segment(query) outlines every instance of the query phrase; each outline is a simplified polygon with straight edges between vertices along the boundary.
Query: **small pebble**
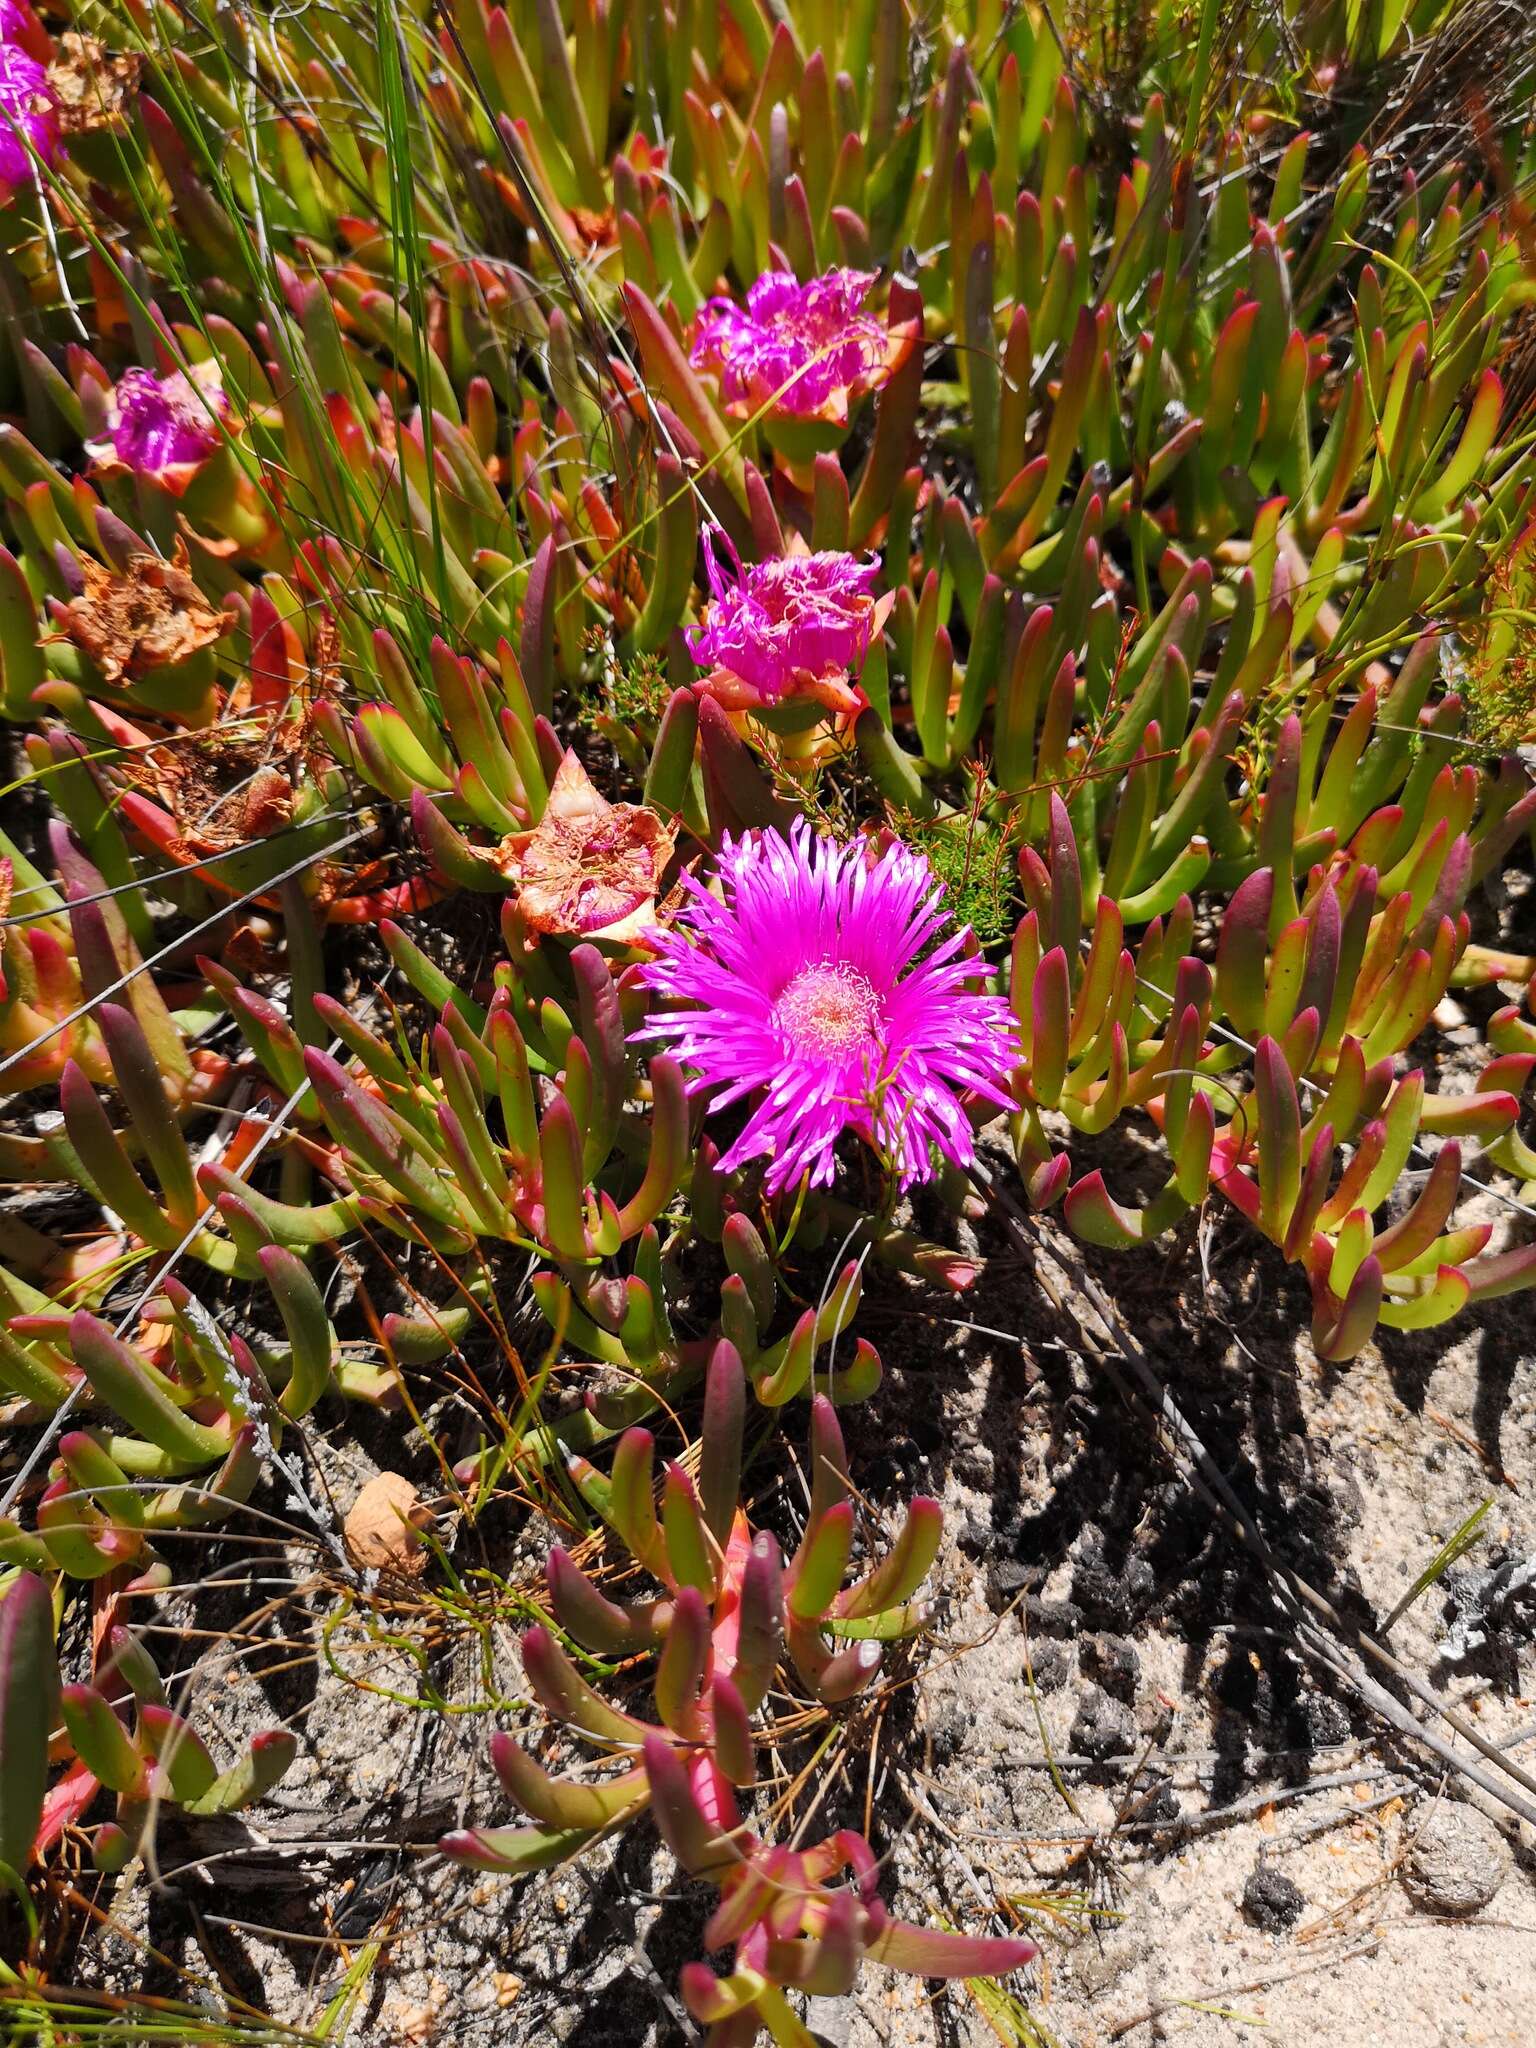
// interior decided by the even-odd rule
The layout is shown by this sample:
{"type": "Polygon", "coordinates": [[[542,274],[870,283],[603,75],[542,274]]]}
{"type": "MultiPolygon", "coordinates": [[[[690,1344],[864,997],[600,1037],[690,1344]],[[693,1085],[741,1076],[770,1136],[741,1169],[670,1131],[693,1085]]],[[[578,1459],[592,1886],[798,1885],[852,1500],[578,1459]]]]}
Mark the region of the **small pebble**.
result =
{"type": "Polygon", "coordinates": [[[1134,1646],[1123,1637],[1102,1633],[1086,1635],[1079,1646],[1079,1663],[1084,1676],[1094,1681],[1112,1697],[1128,1704],[1133,1703],[1140,1674],[1140,1659],[1134,1646]]]}
{"type": "Polygon", "coordinates": [[[1306,1693],[1296,1708],[1296,1731],[1301,1739],[1297,1746],[1319,1748],[1340,1745],[1348,1741],[1351,1733],[1348,1715],[1340,1703],[1322,1694],[1306,1693]]]}
{"type": "Polygon", "coordinates": [[[942,1764],[948,1762],[963,1749],[972,1723],[972,1717],[959,1699],[950,1699],[930,1718],[928,1731],[935,1763],[942,1764]]]}
{"type": "Polygon", "coordinates": [[[1081,1633],[1083,1618],[1081,1611],[1073,1602],[1049,1600],[1031,1594],[1025,1601],[1023,1611],[1024,1621],[1033,1636],[1043,1635],[1068,1640],[1074,1639],[1081,1633]]]}
{"type": "Polygon", "coordinates": [[[1000,1611],[1013,1603],[1028,1586],[1037,1581],[1039,1574],[1038,1567],[1010,1558],[995,1559],[989,1563],[986,1582],[987,1599],[994,1611],[1000,1611]]]}
{"type": "Polygon", "coordinates": [[[1062,1643],[1039,1637],[1030,1643],[1030,1666],[1037,1690],[1042,1693],[1057,1691],[1066,1680],[1070,1666],[1070,1654],[1062,1643]]]}
{"type": "Polygon", "coordinates": [[[1155,1576],[1146,1559],[1133,1553],[1118,1564],[1112,1564],[1099,1544],[1090,1540],[1082,1544],[1074,1567],[1070,1599],[1080,1608],[1091,1625],[1118,1633],[1127,1631],[1154,1595],[1156,1585],[1155,1576]]]}
{"type": "Polygon", "coordinates": [[[1472,1915],[1487,1906],[1499,1891],[1513,1863],[1512,1852],[1496,1825],[1477,1809],[1461,1802],[1444,1802],[1435,1808],[1415,1831],[1404,1869],[1405,1884],[1417,1903],[1430,1912],[1459,1916],[1472,1915]]]}
{"type": "Polygon", "coordinates": [[[1182,1805],[1169,1780],[1163,1777],[1142,1777],[1136,1783],[1133,1816],[1137,1822],[1144,1824],[1160,1823],[1166,1825],[1178,1821],[1182,1812],[1182,1805]]]}
{"type": "Polygon", "coordinates": [[[1244,1885],[1242,1909],[1246,1917],[1264,1932],[1278,1935],[1294,1925],[1305,1909],[1305,1896],[1290,1878],[1261,1861],[1250,1873],[1244,1885]]]}
{"type": "Polygon", "coordinates": [[[1069,1735],[1069,1746],[1072,1753],[1101,1761],[1130,1754],[1135,1743],[1135,1729],[1132,1717],[1125,1705],[1111,1699],[1100,1687],[1091,1684],[1084,1687],[1069,1735]]]}
{"type": "Polygon", "coordinates": [[[855,2012],[855,2002],[850,1995],[812,1997],[807,2004],[806,2018],[812,2038],[820,2048],[848,2048],[855,2012]]]}

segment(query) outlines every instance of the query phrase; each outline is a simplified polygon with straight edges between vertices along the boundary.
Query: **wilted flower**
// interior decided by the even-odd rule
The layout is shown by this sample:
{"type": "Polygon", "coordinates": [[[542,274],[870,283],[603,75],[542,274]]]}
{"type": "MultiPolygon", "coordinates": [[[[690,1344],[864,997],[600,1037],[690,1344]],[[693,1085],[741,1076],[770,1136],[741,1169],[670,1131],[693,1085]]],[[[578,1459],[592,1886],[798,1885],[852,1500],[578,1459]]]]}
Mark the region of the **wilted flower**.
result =
{"type": "Polygon", "coordinates": [[[143,61],[137,53],[110,52],[97,38],[68,30],[59,36],[47,74],[48,86],[54,98],[60,132],[65,135],[123,131],[127,127],[128,110],[138,88],[143,61]]]}
{"type": "Polygon", "coordinates": [[[131,554],[123,573],[117,574],[88,557],[80,561],[84,589],[66,605],[54,609],[62,633],[92,658],[107,682],[132,681],[156,669],[177,665],[216,641],[234,624],[231,613],[212,607],[190,573],[185,543],[178,540],[174,557],[168,560],[153,554],[131,554]]]}
{"type": "Polygon", "coordinates": [[[754,709],[789,699],[813,699],[840,713],[857,710],[864,701],[852,684],[895,601],[892,593],[876,599],[871,592],[879,571],[878,562],[839,552],[796,553],[743,568],[733,555],[734,575],[721,568],[713,528],[705,528],[705,559],[712,600],[706,623],[685,636],[696,662],[712,671],[703,686],[729,709],[754,709]]]}
{"type": "Polygon", "coordinates": [[[229,417],[230,409],[217,362],[207,360],[162,377],[141,367],[130,368],[118,382],[108,402],[105,433],[85,445],[98,466],[132,469],[178,496],[221,442],[220,420],[229,417]]]}
{"type": "Polygon", "coordinates": [[[832,1181],[837,1140],[855,1130],[894,1166],[903,1186],[932,1176],[934,1150],[960,1167],[973,1158],[973,1131],[960,1095],[966,1089],[1004,1109],[1012,1105],[1005,1086],[1018,1051],[1008,1004],[971,987],[988,973],[984,960],[964,954],[969,928],[953,928],[926,858],[897,843],[880,854],[863,841],[841,846],[799,822],[788,839],[772,832],[737,842],[725,838],[719,865],[723,900],[685,877],[690,899],[678,927],[657,937],[658,957],[639,971],[648,986],[699,1007],[660,1016],[641,1028],[645,1036],[670,1040],[718,1111],[745,1097],[758,1098],[744,1129],[719,1160],[722,1172],[765,1156],[767,1192],[778,1193],[808,1175],[813,1186],[832,1181]]]}
{"type": "Polygon", "coordinates": [[[44,67],[13,42],[0,40],[0,187],[12,187],[34,182],[38,172],[35,157],[50,166],[58,158],[58,123],[56,107],[44,67]]]}
{"type": "Polygon", "coordinates": [[[801,419],[844,423],[851,396],[882,384],[913,346],[914,335],[904,329],[892,329],[861,309],[876,277],[871,273],[836,268],[801,286],[790,272],[764,272],[749,289],[746,310],[723,296],[708,300],[698,316],[691,359],[695,367],[716,371],[726,407],[741,414],[767,406],[801,419]]]}
{"type": "Polygon", "coordinates": [[[544,816],[533,830],[509,835],[491,857],[498,868],[519,885],[518,906],[529,929],[539,932],[629,942],[653,937],[656,895],[675,842],[675,827],[646,806],[610,803],[597,791],[574,751],[567,751],[552,785],[544,816]]]}
{"type": "Polygon", "coordinates": [[[123,816],[133,829],[180,864],[194,866],[209,857],[281,831],[294,821],[295,789],[287,767],[265,757],[288,735],[274,723],[263,738],[243,739],[221,725],[181,737],[176,745],[144,747],[123,770],[134,795],[123,799],[123,816]]]}
{"type": "Polygon", "coordinates": [[[618,246],[618,233],[614,211],[610,206],[598,211],[574,204],[568,211],[571,221],[582,241],[589,250],[600,251],[618,246]]]}

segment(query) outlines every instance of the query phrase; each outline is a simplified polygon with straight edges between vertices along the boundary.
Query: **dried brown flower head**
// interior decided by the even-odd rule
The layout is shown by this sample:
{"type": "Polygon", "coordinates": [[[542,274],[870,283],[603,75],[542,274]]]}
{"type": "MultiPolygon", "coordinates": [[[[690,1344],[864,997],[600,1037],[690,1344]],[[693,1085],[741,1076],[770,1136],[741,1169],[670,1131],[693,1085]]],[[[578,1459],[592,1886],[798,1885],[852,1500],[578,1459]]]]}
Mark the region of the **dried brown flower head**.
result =
{"type": "Polygon", "coordinates": [[[608,803],[595,788],[574,752],[567,751],[553,785],[544,817],[532,831],[508,835],[492,857],[503,873],[519,885],[518,905],[530,929],[543,933],[627,941],[643,938],[656,925],[656,896],[675,842],[676,828],[647,806],[608,803]]]}
{"type": "Polygon", "coordinates": [[[55,101],[60,134],[67,136],[98,132],[120,132],[126,129],[128,110],[137,94],[144,60],[136,53],[111,52],[97,38],[68,30],[56,39],[54,57],[48,68],[48,83],[55,101]]]}
{"type": "Polygon", "coordinates": [[[169,561],[152,554],[133,554],[121,576],[91,559],[81,561],[86,590],[71,601],[58,620],[64,634],[96,663],[107,682],[130,681],[158,668],[177,665],[216,641],[230,628],[230,615],[211,606],[189,572],[185,544],[178,542],[176,556],[169,561]]]}
{"type": "Polygon", "coordinates": [[[190,744],[148,750],[129,776],[143,794],[164,806],[174,823],[177,835],[166,846],[179,860],[190,862],[271,836],[292,822],[294,789],[286,767],[258,759],[256,746],[200,734],[190,744]]]}

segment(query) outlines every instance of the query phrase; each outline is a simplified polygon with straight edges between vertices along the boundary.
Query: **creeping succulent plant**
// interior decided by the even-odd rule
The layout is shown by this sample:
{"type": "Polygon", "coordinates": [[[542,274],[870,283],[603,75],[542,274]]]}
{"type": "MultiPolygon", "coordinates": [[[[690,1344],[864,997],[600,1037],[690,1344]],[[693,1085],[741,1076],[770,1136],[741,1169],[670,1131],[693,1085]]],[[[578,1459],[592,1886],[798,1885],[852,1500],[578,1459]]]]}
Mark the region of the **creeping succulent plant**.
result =
{"type": "MultiPolygon", "coordinates": [[[[884,1559],[847,1583],[858,1523],[834,1408],[880,1399],[882,1359],[860,1326],[883,1289],[975,1285],[1009,1151],[1018,1199],[1097,1249],[1179,1245],[1220,1212],[1296,1271],[1288,1303],[1329,1363],[1536,1284],[1536,958],[1517,923],[1536,838],[1529,66],[1496,66],[1449,123],[1395,112],[1465,61],[1468,12],[1447,0],[1139,12],[857,0],[841,13],[800,0],[449,0],[435,9],[214,10],[197,0],[49,11],[0,0],[0,713],[16,740],[0,846],[0,1418],[21,1447],[0,1510],[1,1862],[43,1868],[102,1786],[121,1807],[93,1838],[103,1868],[145,1845],[157,1801],[206,1817],[271,1790],[292,1743],[263,1735],[227,1773],[167,1706],[136,1639],[72,1626],[167,1592],[168,1562],[290,1500],[314,1438],[363,1401],[421,1446],[500,1587],[503,1492],[625,1547],[646,1591],[555,1550],[522,1660],[535,1702],[627,1767],[558,1777],[504,1736],[495,1765],[532,1826],[452,1837],[466,1861],[538,1868],[649,1809],[679,1865],[720,1890],[709,1938],[734,1969],[688,1968],[682,1995],[717,2043],[804,2042],[796,1995],[846,1990],[864,1957],[933,1976],[1011,1969],[1028,1950],[889,1920],[864,1839],[783,1840],[753,1763],[777,1670],[811,1714],[834,1714],[876,1681],[882,1643],[918,1634],[939,1509],[920,1499],[884,1559]],[[814,1484],[793,1557],[744,1517],[809,1408],[814,1484]],[[654,1438],[681,1429],[702,1454],[654,1479],[654,1438]],[[630,1660],[654,1659],[653,1710],[636,1711],[630,1660]]],[[[315,1597],[365,1598],[351,1570],[315,1597]]]]}
{"type": "Polygon", "coordinates": [[[796,1553],[786,1562],[771,1531],[754,1532],[740,1502],[746,1388],[741,1359],[723,1340],[708,1364],[696,1480],[676,1461],[667,1464],[657,1504],[652,1436],[636,1428],[620,1438],[608,1477],[572,1458],[573,1481],[660,1592],[642,1599],[613,1600],[558,1546],[545,1569],[551,1622],[526,1631],[521,1654],[529,1690],[550,1718],[629,1767],[605,1777],[553,1776],[510,1736],[493,1737],[491,1757],[506,1794],[536,1822],[530,1828],[465,1830],[444,1838],[444,1850],[474,1867],[520,1874],[564,1859],[647,1812],[683,1870],[716,1884],[721,1900],[704,1933],[709,1950],[734,1949],[733,1968],[721,1978],[700,1962],[684,1969],[682,1995],[715,2044],[751,2041],[762,2024],[779,2040],[802,2040],[784,1990],[846,1993],[865,1959],[930,1977],[975,1976],[1017,1969],[1036,1953],[1030,1940],[940,1934],[890,1919],[878,1895],[879,1862],[866,1840],[847,1828],[810,1847],[764,1838],[743,1814],[757,1784],[754,1724],[785,1661],[809,1699],[834,1708],[864,1692],[880,1671],[884,1645],[920,1630],[926,1610],[916,1598],[938,1551],[943,1516],[936,1500],[915,1498],[889,1550],[851,1585],[845,1584],[857,1523],[844,1446],[831,1403],[819,1395],[811,1406],[810,1501],[796,1553]],[[603,1660],[655,1653],[654,1723],[614,1706],[587,1681],[559,1636],[603,1660]]]}

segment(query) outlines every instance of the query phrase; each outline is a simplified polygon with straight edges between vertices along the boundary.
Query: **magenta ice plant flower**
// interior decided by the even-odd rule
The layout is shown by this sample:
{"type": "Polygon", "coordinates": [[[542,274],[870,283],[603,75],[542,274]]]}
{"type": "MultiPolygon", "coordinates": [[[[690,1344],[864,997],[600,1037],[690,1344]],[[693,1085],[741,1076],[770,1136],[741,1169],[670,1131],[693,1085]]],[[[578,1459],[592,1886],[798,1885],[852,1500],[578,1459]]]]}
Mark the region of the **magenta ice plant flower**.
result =
{"type": "Polygon", "coordinates": [[[107,403],[104,433],[86,443],[87,451],[101,468],[129,470],[148,477],[178,496],[223,439],[220,422],[231,414],[218,364],[210,359],[162,376],[138,366],[127,371],[117,383],[107,403]]]}
{"type": "Polygon", "coordinates": [[[36,182],[39,161],[49,166],[58,160],[59,146],[57,105],[44,67],[11,40],[0,41],[0,189],[17,187],[36,182]]]}
{"type": "Polygon", "coordinates": [[[801,285],[790,272],[769,271],[749,288],[745,310],[727,297],[710,298],[698,314],[691,356],[693,366],[716,372],[726,409],[743,415],[765,407],[796,418],[844,423],[851,396],[882,383],[913,347],[915,336],[909,328],[891,328],[863,309],[875,274],[843,268],[830,271],[801,285]]]}
{"type": "Polygon", "coordinates": [[[1013,1106],[1006,1084],[1019,1052],[1008,1003],[979,989],[988,965],[966,950],[970,928],[954,926],[926,858],[898,842],[879,853],[868,840],[839,845],[801,820],[788,838],[769,832],[721,844],[718,897],[687,876],[688,899],[677,926],[653,939],[658,955],[637,972],[659,994],[691,1006],[652,1017],[639,1035],[669,1042],[716,1113],[745,1098],[754,1103],[748,1121],[718,1162],[723,1173],[764,1157],[766,1192],[832,1182],[837,1142],[848,1130],[863,1136],[906,1186],[932,1176],[935,1155],[962,1168],[974,1158],[974,1132],[963,1098],[967,1092],[1003,1110],[1013,1106]]]}
{"type": "Polygon", "coordinates": [[[894,603],[893,595],[873,596],[879,562],[840,552],[793,553],[743,568],[731,549],[731,567],[723,567],[716,549],[716,529],[705,527],[705,562],[712,599],[705,623],[685,636],[696,663],[711,671],[701,686],[731,710],[755,709],[790,699],[816,699],[835,712],[857,711],[864,701],[853,684],[894,603]]]}

